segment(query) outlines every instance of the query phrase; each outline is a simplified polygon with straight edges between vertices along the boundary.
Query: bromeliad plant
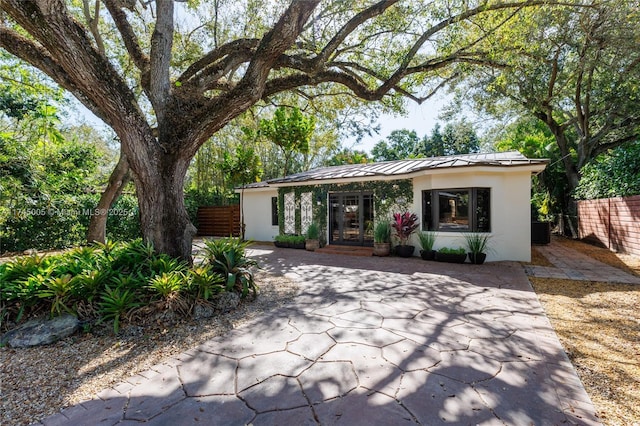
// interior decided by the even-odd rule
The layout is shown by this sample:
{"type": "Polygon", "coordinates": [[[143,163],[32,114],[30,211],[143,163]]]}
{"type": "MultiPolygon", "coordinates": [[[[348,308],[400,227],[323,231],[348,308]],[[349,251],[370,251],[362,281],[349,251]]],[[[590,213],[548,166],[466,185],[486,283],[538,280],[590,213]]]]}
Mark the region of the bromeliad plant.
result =
{"type": "Polygon", "coordinates": [[[246,249],[251,242],[232,238],[226,238],[222,239],[205,241],[205,259],[212,268],[214,272],[221,274],[224,280],[226,291],[239,290],[243,298],[251,291],[255,297],[259,286],[256,285],[252,268],[259,266],[255,260],[246,257],[246,249]]]}
{"type": "Polygon", "coordinates": [[[238,291],[244,296],[251,292],[255,295],[258,289],[252,272],[257,263],[246,256],[247,243],[230,238],[207,242],[205,264],[190,268],[184,263],[154,251],[153,247],[138,240],[127,243],[115,243],[109,242],[71,250],[66,253],[48,256],[29,256],[0,264],[0,326],[5,326],[45,312],[53,316],[68,312],[76,315],[84,321],[113,322],[114,332],[118,332],[122,320],[143,310],[147,312],[168,309],[188,314],[195,303],[209,300],[216,294],[227,291],[238,291]]]}
{"type": "Polygon", "coordinates": [[[408,245],[409,240],[412,234],[415,232],[419,225],[417,215],[414,213],[407,212],[403,213],[394,213],[393,218],[391,225],[394,229],[399,240],[399,245],[408,245]]]}

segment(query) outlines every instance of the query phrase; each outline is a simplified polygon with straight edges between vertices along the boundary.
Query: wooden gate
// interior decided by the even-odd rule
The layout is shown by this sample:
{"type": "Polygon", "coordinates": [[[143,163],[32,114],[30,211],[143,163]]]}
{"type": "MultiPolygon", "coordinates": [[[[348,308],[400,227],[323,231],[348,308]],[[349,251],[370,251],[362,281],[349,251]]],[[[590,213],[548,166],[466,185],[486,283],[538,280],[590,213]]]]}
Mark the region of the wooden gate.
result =
{"type": "Polygon", "coordinates": [[[198,226],[198,236],[215,236],[226,237],[231,236],[240,236],[240,205],[231,205],[229,206],[209,206],[199,207],[197,212],[198,226]]]}

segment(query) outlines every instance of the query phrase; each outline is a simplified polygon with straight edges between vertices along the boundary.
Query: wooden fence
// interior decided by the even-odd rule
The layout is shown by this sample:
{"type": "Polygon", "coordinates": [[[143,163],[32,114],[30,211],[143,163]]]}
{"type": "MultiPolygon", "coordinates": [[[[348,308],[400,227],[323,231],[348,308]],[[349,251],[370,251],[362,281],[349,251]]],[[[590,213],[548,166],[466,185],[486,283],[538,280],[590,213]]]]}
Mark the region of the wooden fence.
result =
{"type": "Polygon", "coordinates": [[[629,197],[578,201],[579,237],[602,245],[614,251],[640,255],[640,195],[629,197]]]}
{"type": "Polygon", "coordinates": [[[229,206],[211,206],[199,207],[197,212],[198,226],[198,235],[203,236],[216,236],[227,237],[231,235],[236,236],[240,235],[240,205],[231,205],[229,206]]]}

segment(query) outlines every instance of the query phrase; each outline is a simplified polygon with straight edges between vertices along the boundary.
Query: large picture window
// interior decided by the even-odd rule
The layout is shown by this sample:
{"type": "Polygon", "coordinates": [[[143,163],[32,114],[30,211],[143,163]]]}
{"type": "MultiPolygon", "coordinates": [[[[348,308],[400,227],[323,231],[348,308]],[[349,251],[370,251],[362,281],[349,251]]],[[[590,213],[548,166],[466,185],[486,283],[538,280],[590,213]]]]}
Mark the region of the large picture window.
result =
{"type": "Polygon", "coordinates": [[[439,189],[422,191],[422,215],[423,221],[422,230],[433,230],[445,232],[490,232],[490,188],[457,188],[455,189],[439,189]]]}

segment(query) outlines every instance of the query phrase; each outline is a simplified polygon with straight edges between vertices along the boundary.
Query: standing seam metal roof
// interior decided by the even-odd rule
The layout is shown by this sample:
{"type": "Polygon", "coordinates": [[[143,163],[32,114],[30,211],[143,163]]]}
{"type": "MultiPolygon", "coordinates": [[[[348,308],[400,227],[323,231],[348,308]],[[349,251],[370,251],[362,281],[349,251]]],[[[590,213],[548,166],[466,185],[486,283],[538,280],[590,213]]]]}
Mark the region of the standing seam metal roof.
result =
{"type": "MultiPolygon", "coordinates": [[[[529,159],[520,153],[514,152],[486,153],[424,158],[373,163],[344,165],[319,168],[266,181],[267,184],[275,184],[355,178],[379,176],[392,176],[409,174],[425,170],[436,169],[479,166],[508,167],[546,164],[549,160],[543,159],[529,159]]],[[[257,188],[266,186],[264,181],[255,184],[247,185],[246,188],[257,188]]]]}

